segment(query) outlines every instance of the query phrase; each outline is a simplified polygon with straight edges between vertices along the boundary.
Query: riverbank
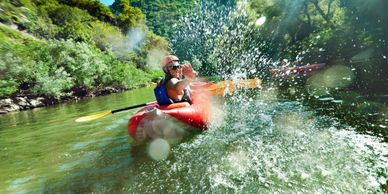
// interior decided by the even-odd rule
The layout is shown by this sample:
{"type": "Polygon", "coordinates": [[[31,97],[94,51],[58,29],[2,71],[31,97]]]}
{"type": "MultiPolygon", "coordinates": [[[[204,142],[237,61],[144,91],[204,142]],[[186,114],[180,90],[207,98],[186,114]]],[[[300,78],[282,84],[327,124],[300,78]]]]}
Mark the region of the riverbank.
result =
{"type": "MultiPolygon", "coordinates": [[[[116,87],[108,87],[103,89],[90,92],[82,91],[74,92],[74,95],[70,96],[61,97],[60,99],[44,96],[20,95],[16,95],[8,97],[0,98],[0,114],[6,114],[12,112],[28,110],[40,107],[43,107],[63,103],[71,101],[77,101],[88,98],[92,98],[98,96],[102,96],[114,93],[117,93],[126,91],[128,90],[120,87],[114,88],[116,87]]],[[[149,87],[154,84],[141,84],[136,88],[143,87],[149,87]]]]}

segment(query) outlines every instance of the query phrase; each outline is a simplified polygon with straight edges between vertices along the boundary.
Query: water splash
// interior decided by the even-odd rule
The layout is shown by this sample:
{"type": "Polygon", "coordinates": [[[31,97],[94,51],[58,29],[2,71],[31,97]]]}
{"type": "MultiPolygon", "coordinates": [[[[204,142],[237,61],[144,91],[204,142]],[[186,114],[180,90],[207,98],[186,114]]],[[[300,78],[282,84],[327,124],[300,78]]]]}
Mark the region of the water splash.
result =
{"type": "Polygon", "coordinates": [[[109,42],[112,46],[112,50],[115,55],[121,58],[127,58],[129,53],[134,51],[138,51],[142,46],[145,40],[146,34],[144,30],[145,29],[140,28],[134,28],[129,30],[126,36],[116,35],[118,36],[109,36],[108,38],[109,42]]]}
{"type": "Polygon", "coordinates": [[[148,67],[153,70],[159,70],[161,69],[161,65],[163,60],[168,54],[167,52],[159,49],[153,49],[148,52],[146,62],[148,67]]]}
{"type": "Polygon", "coordinates": [[[209,64],[209,56],[213,51],[218,38],[224,30],[229,19],[229,15],[232,9],[232,6],[226,5],[221,5],[210,2],[201,1],[198,7],[194,8],[186,17],[180,19],[178,23],[173,28],[174,34],[171,36],[172,52],[184,60],[188,60],[193,63],[193,67],[201,72],[202,75],[209,75],[213,74],[213,69],[209,64]]]}
{"type": "Polygon", "coordinates": [[[206,132],[196,136],[191,141],[178,144],[171,150],[170,157],[174,159],[152,164],[151,171],[148,165],[141,166],[139,170],[144,172],[134,178],[143,182],[124,189],[129,192],[149,192],[161,190],[168,192],[210,192],[219,193],[223,192],[242,193],[305,192],[310,193],[321,192],[340,192],[349,193],[382,192],[381,187],[386,180],[388,145],[376,137],[358,134],[351,127],[341,124],[334,118],[316,115],[314,111],[307,108],[297,102],[291,102],[269,101],[260,95],[248,97],[244,94],[232,96],[228,101],[224,123],[218,126],[212,127],[206,132]],[[233,99],[240,98],[239,102],[233,99]]]}

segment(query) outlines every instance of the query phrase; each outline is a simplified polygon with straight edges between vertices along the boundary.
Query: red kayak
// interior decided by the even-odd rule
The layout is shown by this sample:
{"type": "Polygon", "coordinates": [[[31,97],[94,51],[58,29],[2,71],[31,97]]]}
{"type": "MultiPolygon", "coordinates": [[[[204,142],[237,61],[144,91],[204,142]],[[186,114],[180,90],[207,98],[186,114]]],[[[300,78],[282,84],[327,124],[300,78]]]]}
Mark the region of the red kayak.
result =
{"type": "Polygon", "coordinates": [[[170,105],[160,106],[156,102],[150,103],[145,107],[140,110],[134,115],[130,119],[128,123],[128,134],[136,140],[143,140],[147,138],[160,138],[171,139],[183,136],[183,135],[188,127],[200,129],[205,129],[208,125],[210,113],[210,105],[209,98],[205,93],[199,92],[200,88],[207,87],[207,84],[202,84],[191,87],[195,89],[192,94],[192,105],[186,102],[176,103],[170,105]]]}
{"type": "Polygon", "coordinates": [[[317,64],[312,64],[304,66],[297,67],[293,67],[281,69],[273,69],[271,70],[272,76],[277,77],[297,76],[306,76],[310,75],[314,73],[318,70],[324,67],[325,65],[324,63],[321,63],[317,64]]]}

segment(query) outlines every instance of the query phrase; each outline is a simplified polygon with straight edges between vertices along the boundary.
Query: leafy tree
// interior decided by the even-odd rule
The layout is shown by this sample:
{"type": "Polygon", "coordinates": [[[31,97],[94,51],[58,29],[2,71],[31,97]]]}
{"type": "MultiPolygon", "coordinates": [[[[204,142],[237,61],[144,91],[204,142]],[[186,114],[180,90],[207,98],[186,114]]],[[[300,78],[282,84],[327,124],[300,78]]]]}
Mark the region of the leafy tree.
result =
{"type": "Polygon", "coordinates": [[[77,7],[81,9],[86,10],[90,13],[89,14],[97,18],[102,21],[109,23],[114,24],[114,16],[113,14],[108,7],[98,1],[94,0],[59,0],[59,2],[70,6],[77,7]]]}
{"type": "Polygon", "coordinates": [[[130,4],[129,0],[115,0],[115,1],[111,6],[111,8],[113,12],[116,16],[117,25],[124,31],[122,32],[127,32],[129,29],[137,26],[144,23],[145,17],[140,9],[135,7],[130,6],[130,4]]]}
{"type": "Polygon", "coordinates": [[[299,42],[308,39],[314,33],[322,29],[336,29],[340,24],[340,20],[342,13],[343,13],[339,7],[338,0],[324,0],[320,1],[312,0],[284,1],[286,0],[256,0],[251,3],[251,8],[257,16],[264,16],[267,18],[265,25],[261,26],[263,35],[271,38],[269,44],[278,49],[271,51],[274,57],[279,58],[283,58],[283,57],[296,59],[298,55],[295,51],[296,48],[303,50],[307,48],[300,47],[299,42]],[[292,52],[287,48],[293,48],[292,52]]]}
{"type": "Polygon", "coordinates": [[[71,7],[66,5],[61,5],[53,9],[48,11],[48,14],[52,21],[55,25],[61,27],[57,34],[56,38],[61,39],[66,39],[70,38],[79,41],[88,41],[91,39],[89,31],[91,30],[90,26],[84,25],[84,22],[88,22],[94,19],[85,11],[75,7],[71,7]]]}
{"type": "Polygon", "coordinates": [[[192,9],[196,6],[198,0],[190,0],[180,1],[172,0],[174,1],[168,0],[157,0],[159,1],[151,0],[131,0],[131,5],[140,8],[145,15],[147,20],[146,23],[149,28],[155,33],[162,36],[166,37],[171,36],[172,32],[173,32],[172,27],[177,24],[179,19],[187,14],[189,14],[192,9]]]}

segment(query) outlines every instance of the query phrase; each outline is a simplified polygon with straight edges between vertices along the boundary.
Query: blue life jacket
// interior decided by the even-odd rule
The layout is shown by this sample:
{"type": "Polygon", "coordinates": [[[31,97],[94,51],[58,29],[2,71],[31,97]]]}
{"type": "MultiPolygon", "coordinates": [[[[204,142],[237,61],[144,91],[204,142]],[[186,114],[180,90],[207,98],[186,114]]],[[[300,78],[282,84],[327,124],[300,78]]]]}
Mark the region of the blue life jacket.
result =
{"type": "Polygon", "coordinates": [[[191,105],[191,101],[190,92],[188,89],[184,89],[184,95],[183,95],[181,100],[174,100],[169,97],[167,93],[167,89],[166,82],[165,80],[162,84],[154,88],[154,93],[157,101],[159,105],[168,105],[173,103],[182,102],[189,102],[191,105]]]}
{"type": "Polygon", "coordinates": [[[174,103],[174,102],[172,99],[171,100],[167,94],[167,89],[166,85],[162,85],[160,86],[159,86],[155,88],[154,89],[154,93],[157,101],[159,105],[168,105],[174,103]]]}

